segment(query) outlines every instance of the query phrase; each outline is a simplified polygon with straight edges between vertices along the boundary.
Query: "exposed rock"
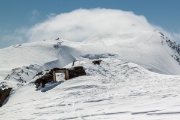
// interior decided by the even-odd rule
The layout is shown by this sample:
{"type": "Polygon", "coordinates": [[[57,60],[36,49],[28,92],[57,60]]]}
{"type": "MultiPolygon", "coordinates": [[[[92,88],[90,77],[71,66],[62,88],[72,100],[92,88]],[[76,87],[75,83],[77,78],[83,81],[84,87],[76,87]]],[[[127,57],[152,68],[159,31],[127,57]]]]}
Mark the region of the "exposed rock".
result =
{"type": "Polygon", "coordinates": [[[95,60],[91,62],[96,65],[96,64],[99,65],[100,65],[100,64],[102,60],[95,60]]]}
{"type": "Polygon", "coordinates": [[[45,87],[45,84],[49,82],[53,81],[53,75],[49,73],[48,73],[43,76],[37,79],[34,83],[36,86],[37,89],[40,85],[41,83],[42,87],[45,87]]]}
{"type": "Polygon", "coordinates": [[[9,89],[3,89],[5,90],[0,89],[0,106],[1,108],[5,100],[9,97],[10,93],[10,92],[12,88],[7,88],[9,89]]]}
{"type": "MultiPolygon", "coordinates": [[[[160,34],[162,39],[164,39],[169,47],[172,48],[173,51],[179,55],[179,56],[175,55],[172,55],[172,56],[179,64],[180,66],[180,57],[179,58],[180,55],[180,44],[175,43],[177,42],[171,41],[168,37],[164,37],[166,36],[162,33],[160,31],[159,34],[160,34]]],[[[162,42],[161,43],[162,45],[162,42]]]]}
{"type": "Polygon", "coordinates": [[[84,69],[84,67],[80,66],[74,66],[76,67],[71,67],[73,68],[69,69],[69,79],[80,76],[85,75],[86,75],[86,73],[84,69]]]}

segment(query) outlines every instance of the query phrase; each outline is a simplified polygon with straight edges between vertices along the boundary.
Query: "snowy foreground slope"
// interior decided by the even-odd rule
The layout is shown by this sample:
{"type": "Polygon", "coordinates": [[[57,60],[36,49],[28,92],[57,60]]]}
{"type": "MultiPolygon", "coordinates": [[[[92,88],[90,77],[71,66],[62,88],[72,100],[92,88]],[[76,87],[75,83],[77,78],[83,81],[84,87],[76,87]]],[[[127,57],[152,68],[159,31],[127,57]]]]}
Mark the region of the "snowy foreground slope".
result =
{"type": "MultiPolygon", "coordinates": [[[[43,89],[36,90],[34,84],[28,83],[20,88],[14,93],[10,96],[8,103],[3,106],[0,110],[0,118],[4,120],[96,120],[100,119],[102,120],[106,119],[113,120],[130,120],[134,119],[139,120],[180,120],[180,88],[180,76],[164,75],[151,72],[143,68],[136,64],[125,61],[113,56],[114,57],[102,58],[102,65],[93,65],[90,59],[83,59],[77,62],[76,61],[76,65],[83,65],[86,69],[87,75],[75,78],[64,82],[50,83],[43,89]]],[[[67,67],[71,67],[70,63],[67,67]]]]}

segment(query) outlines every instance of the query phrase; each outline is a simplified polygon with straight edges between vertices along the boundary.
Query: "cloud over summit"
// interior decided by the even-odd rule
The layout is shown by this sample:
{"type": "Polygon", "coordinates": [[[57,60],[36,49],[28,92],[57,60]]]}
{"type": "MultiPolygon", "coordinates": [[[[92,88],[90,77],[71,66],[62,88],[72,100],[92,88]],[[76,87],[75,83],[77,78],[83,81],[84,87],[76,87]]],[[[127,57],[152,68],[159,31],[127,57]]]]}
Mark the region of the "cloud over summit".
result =
{"type": "Polygon", "coordinates": [[[111,35],[132,34],[137,33],[139,32],[152,30],[154,29],[148,22],[145,17],[136,15],[135,14],[131,12],[127,12],[119,10],[107,9],[102,9],[98,8],[96,9],[89,9],[91,10],[84,9],[80,9],[73,11],[69,13],[65,13],[50,17],[50,18],[42,23],[37,24],[28,30],[27,35],[30,41],[35,41],[47,39],[54,39],[59,37],[65,39],[75,41],[82,41],[95,36],[102,35],[111,35]]]}

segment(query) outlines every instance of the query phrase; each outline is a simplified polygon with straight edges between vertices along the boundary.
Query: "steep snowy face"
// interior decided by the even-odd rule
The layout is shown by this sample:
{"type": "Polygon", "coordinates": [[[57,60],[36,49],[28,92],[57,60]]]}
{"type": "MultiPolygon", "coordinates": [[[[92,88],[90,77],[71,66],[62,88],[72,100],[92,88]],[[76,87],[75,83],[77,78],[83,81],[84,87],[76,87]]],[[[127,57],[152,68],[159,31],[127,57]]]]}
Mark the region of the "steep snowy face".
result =
{"type": "Polygon", "coordinates": [[[146,31],[134,34],[125,34],[114,36],[98,36],[85,41],[84,42],[85,49],[86,53],[92,54],[93,52],[95,54],[100,53],[98,54],[105,53],[109,53],[116,54],[122,59],[136,63],[152,71],[165,74],[180,74],[180,70],[179,61],[175,60],[173,56],[177,57],[178,60],[179,56],[178,50],[173,49],[173,47],[169,47],[168,38],[164,36],[161,35],[159,31],[153,30],[155,31],[146,31]]]}

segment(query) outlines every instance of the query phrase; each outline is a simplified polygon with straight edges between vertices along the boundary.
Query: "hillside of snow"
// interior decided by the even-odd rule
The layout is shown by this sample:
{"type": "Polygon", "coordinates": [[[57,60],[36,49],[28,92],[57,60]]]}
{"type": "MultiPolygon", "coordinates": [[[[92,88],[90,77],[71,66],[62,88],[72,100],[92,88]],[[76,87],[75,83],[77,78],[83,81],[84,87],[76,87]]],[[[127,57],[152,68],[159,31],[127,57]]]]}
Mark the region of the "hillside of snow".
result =
{"type": "MultiPolygon", "coordinates": [[[[84,59],[80,61],[76,62],[76,65],[83,65],[86,69],[87,75],[71,79],[66,81],[62,83],[51,83],[47,84],[45,88],[37,90],[34,85],[30,83],[19,89],[14,93],[10,96],[8,103],[3,106],[0,110],[0,118],[6,120],[14,120],[12,119],[21,120],[27,119],[36,120],[68,120],[70,119],[77,120],[81,119],[86,120],[95,120],[104,119],[115,120],[119,119],[130,120],[134,119],[141,120],[153,119],[164,120],[170,120],[168,119],[178,120],[180,117],[180,107],[179,109],[180,101],[179,103],[180,97],[179,95],[180,91],[179,87],[180,85],[180,76],[164,75],[159,74],[151,72],[143,68],[136,64],[121,60],[114,56],[107,58],[100,58],[103,60],[101,65],[93,65],[90,59],[84,59]]],[[[65,67],[71,67],[71,63],[69,65],[65,67]]]]}
{"type": "Polygon", "coordinates": [[[18,45],[16,45],[6,48],[0,50],[0,65],[0,77],[2,81],[11,73],[13,68],[14,69],[23,67],[27,67],[31,65],[38,65],[44,69],[50,69],[54,67],[63,67],[74,60],[79,60],[85,57],[96,56],[95,58],[102,54],[111,54],[115,55],[119,58],[124,60],[138,64],[151,71],[157,72],[162,74],[166,74],[179,75],[180,73],[180,66],[177,60],[180,56],[176,49],[177,47],[179,51],[179,47],[177,44],[174,49],[169,47],[168,38],[163,36],[157,31],[147,31],[132,35],[128,34],[119,36],[99,36],[88,39],[82,42],[71,42],[63,39],[57,40],[49,40],[18,45]]]}
{"type": "Polygon", "coordinates": [[[36,25],[29,30],[29,34],[31,43],[19,44],[11,46],[6,48],[0,49],[0,89],[12,88],[10,96],[4,103],[0,110],[0,119],[5,120],[68,120],[72,119],[83,120],[94,120],[103,119],[116,120],[120,119],[127,120],[145,120],[149,119],[154,120],[167,120],[171,119],[176,120],[180,120],[180,95],[179,97],[180,89],[180,45],[175,43],[147,22],[143,16],[137,16],[130,12],[125,12],[116,10],[102,9],[85,10],[81,9],[68,13],[58,15],[42,23],[36,25]],[[70,68],[75,59],[75,66],[81,65],[85,67],[86,75],[78,77],[65,81],[50,82],[46,84],[45,88],[40,87],[36,89],[34,83],[36,79],[35,75],[41,71],[43,75],[48,70],[55,68],[70,68]],[[91,64],[94,59],[101,59],[102,63],[98,65],[91,64]],[[105,20],[109,17],[108,21],[105,20]]]}
{"type": "Polygon", "coordinates": [[[178,120],[180,116],[179,102],[180,98],[179,94],[180,80],[180,76],[175,76],[172,74],[179,74],[179,63],[173,56],[178,56],[177,48],[171,48],[168,41],[168,38],[164,39],[160,33],[156,31],[151,31],[132,38],[123,38],[123,40],[113,37],[111,39],[107,37],[97,38],[79,43],[77,42],[71,42],[64,40],[54,40],[44,41],[12,46],[1,50],[2,59],[5,64],[1,64],[1,85],[6,85],[14,88],[7,102],[0,110],[0,118],[6,120],[25,120],[23,119],[40,120],[44,119],[51,120],[56,120],[81,119],[85,120],[106,119],[115,120],[121,118],[127,120],[135,119],[142,120],[150,119],[169,120],[169,119],[178,120]],[[71,67],[73,59],[78,61],[74,62],[76,66],[80,65],[85,67],[87,75],[71,79],[63,82],[49,83],[43,88],[36,89],[33,83],[33,77],[40,71],[57,67],[71,67]],[[91,61],[95,59],[99,59],[103,60],[101,65],[93,65],[91,61]],[[141,38],[147,38],[145,40],[141,38]]]}

